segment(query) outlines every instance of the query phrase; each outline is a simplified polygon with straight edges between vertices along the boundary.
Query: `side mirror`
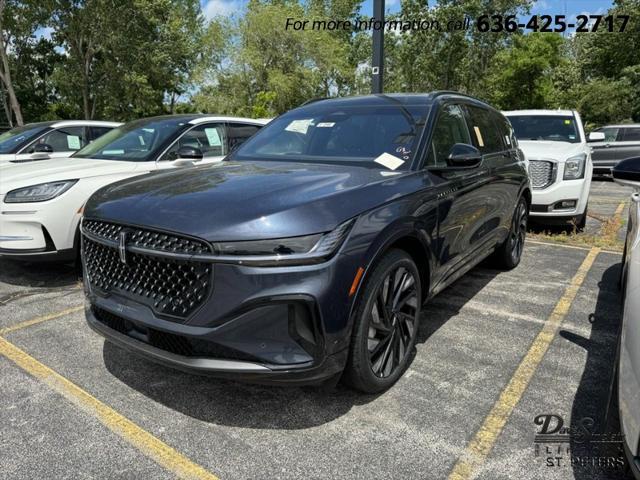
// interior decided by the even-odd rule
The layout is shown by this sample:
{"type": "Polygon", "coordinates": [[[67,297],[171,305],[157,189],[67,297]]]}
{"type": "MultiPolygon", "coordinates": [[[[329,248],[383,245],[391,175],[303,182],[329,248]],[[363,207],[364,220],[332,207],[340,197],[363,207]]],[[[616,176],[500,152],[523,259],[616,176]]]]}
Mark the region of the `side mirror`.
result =
{"type": "Polygon", "coordinates": [[[203,160],[203,153],[199,148],[195,147],[184,146],[179,148],[177,152],[178,159],[187,159],[195,161],[203,160]]]}
{"type": "Polygon", "coordinates": [[[606,137],[604,133],[602,132],[591,132],[588,137],[588,142],[595,142],[604,141],[606,137]]]}
{"type": "Polygon", "coordinates": [[[634,158],[629,158],[618,163],[612,170],[612,175],[615,182],[622,185],[635,187],[636,189],[640,189],[640,157],[632,157],[634,158]]]}
{"type": "Polygon", "coordinates": [[[447,158],[447,163],[448,167],[461,169],[474,168],[480,165],[482,159],[482,155],[480,151],[472,145],[458,143],[453,145],[447,158]]]}

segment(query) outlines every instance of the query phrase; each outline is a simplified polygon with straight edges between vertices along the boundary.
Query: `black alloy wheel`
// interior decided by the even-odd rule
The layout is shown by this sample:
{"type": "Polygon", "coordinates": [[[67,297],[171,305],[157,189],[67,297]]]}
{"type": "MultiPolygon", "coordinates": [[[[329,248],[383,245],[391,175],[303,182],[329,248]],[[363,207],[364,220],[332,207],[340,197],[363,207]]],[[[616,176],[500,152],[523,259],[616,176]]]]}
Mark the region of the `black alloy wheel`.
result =
{"type": "Polygon", "coordinates": [[[419,273],[415,264],[408,254],[400,250],[391,250],[378,263],[364,286],[364,290],[357,308],[351,354],[345,373],[345,378],[350,385],[368,393],[380,392],[390,387],[402,374],[408,365],[416,342],[421,304],[421,286],[419,273]]]}
{"type": "Polygon", "coordinates": [[[514,268],[520,263],[525,244],[528,222],[528,205],[525,198],[521,197],[516,206],[512,219],[510,230],[506,239],[502,244],[497,247],[493,257],[494,263],[497,268],[509,270],[514,268]]]}

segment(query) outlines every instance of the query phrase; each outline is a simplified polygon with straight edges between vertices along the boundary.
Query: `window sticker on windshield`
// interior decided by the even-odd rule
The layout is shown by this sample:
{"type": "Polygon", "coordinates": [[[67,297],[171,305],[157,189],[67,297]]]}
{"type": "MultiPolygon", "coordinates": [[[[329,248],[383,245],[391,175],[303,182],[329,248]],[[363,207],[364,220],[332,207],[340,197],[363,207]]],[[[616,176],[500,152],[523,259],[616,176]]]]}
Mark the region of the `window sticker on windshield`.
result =
{"type": "Polygon", "coordinates": [[[574,135],[569,135],[569,137],[568,135],[569,139],[573,140],[577,137],[574,135]]]}
{"type": "Polygon", "coordinates": [[[285,130],[299,133],[306,134],[309,126],[312,123],[313,119],[303,119],[301,120],[293,120],[285,129],[285,130]]]}
{"type": "Polygon", "coordinates": [[[330,128],[334,126],[335,124],[335,122],[321,122],[316,125],[317,128],[330,128]]]}
{"type": "Polygon", "coordinates": [[[125,154],[124,149],[117,149],[115,150],[104,150],[102,153],[102,154],[107,155],[121,155],[125,154]]]}
{"type": "Polygon", "coordinates": [[[71,135],[67,135],[67,144],[69,149],[72,150],[79,150],[81,147],[80,141],[80,137],[79,136],[71,135]]]}
{"type": "Polygon", "coordinates": [[[211,128],[206,128],[204,129],[207,139],[209,146],[220,146],[222,145],[218,130],[217,128],[213,127],[211,128]]]}
{"type": "Polygon", "coordinates": [[[484,143],[482,135],[480,130],[478,126],[474,126],[474,131],[476,135],[477,140],[480,147],[484,147],[484,143]]]}
{"type": "Polygon", "coordinates": [[[399,158],[386,152],[374,159],[374,162],[378,163],[391,170],[395,170],[399,167],[405,163],[404,161],[399,158]]]}
{"type": "Polygon", "coordinates": [[[569,119],[565,119],[564,122],[565,125],[571,125],[571,120],[569,119]]]}
{"type": "Polygon", "coordinates": [[[144,146],[145,144],[145,143],[144,139],[142,135],[139,135],[138,138],[140,142],[140,144],[144,146]]]}

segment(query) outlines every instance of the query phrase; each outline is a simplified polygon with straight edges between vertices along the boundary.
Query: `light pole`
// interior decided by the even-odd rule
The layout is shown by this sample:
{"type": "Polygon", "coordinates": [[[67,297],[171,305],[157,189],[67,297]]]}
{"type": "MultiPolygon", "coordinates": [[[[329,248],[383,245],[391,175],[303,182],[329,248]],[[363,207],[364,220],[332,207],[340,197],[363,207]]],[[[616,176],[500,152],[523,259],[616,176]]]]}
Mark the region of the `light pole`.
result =
{"type": "Polygon", "coordinates": [[[384,58],[384,18],[385,0],[373,0],[373,13],[374,21],[380,22],[381,28],[379,29],[373,29],[372,37],[373,41],[372,76],[372,94],[381,94],[383,90],[384,58]]]}

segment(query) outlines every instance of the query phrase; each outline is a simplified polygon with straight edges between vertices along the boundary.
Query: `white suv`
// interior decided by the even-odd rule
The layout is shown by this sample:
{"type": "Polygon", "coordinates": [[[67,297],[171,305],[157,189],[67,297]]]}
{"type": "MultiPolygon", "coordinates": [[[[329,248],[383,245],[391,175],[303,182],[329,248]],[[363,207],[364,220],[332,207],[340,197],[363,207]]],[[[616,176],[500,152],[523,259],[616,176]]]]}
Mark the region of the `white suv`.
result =
{"type": "Polygon", "coordinates": [[[267,121],[240,118],[191,114],[148,118],[131,122],[114,129],[85,147],[63,162],[54,160],[0,164],[0,256],[29,261],[60,260],[72,260],[77,257],[79,237],[78,226],[85,202],[97,189],[119,180],[159,170],[220,162],[223,158],[262,127],[267,121]]]}
{"type": "Polygon", "coordinates": [[[17,127],[0,134],[0,164],[11,162],[26,162],[68,157],[96,139],[122,124],[121,123],[101,121],[83,120],[66,120],[62,121],[55,121],[32,123],[17,127]]]}
{"type": "Polygon", "coordinates": [[[519,110],[503,112],[513,126],[520,147],[526,155],[529,165],[529,172],[532,189],[532,202],[530,214],[538,223],[549,224],[558,224],[573,222],[579,231],[584,228],[587,216],[587,208],[592,172],[591,150],[587,143],[582,122],[578,112],[571,110],[519,110]]]}

